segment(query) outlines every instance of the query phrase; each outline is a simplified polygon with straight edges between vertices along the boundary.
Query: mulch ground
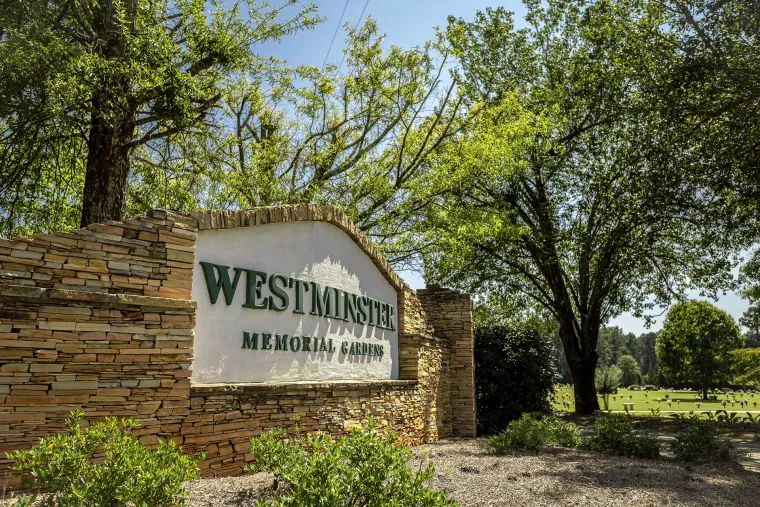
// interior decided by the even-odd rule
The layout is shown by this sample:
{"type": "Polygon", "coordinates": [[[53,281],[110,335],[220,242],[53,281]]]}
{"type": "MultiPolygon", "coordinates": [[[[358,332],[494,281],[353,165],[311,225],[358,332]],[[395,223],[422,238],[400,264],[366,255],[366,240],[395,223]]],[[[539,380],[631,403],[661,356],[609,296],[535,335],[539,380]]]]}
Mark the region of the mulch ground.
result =
{"type": "MultiPolygon", "coordinates": [[[[658,506],[760,507],[760,474],[735,466],[695,466],[668,460],[650,461],[612,457],[584,451],[557,449],[538,455],[526,454],[495,456],[485,453],[482,448],[483,439],[444,441],[415,448],[415,467],[431,459],[436,468],[436,476],[431,482],[432,487],[446,490],[464,506],[544,507],[557,506],[609,507],[618,506],[652,507],[658,506]]],[[[265,473],[234,478],[202,479],[191,484],[190,506],[253,506],[258,499],[273,493],[273,477],[265,473]]]]}

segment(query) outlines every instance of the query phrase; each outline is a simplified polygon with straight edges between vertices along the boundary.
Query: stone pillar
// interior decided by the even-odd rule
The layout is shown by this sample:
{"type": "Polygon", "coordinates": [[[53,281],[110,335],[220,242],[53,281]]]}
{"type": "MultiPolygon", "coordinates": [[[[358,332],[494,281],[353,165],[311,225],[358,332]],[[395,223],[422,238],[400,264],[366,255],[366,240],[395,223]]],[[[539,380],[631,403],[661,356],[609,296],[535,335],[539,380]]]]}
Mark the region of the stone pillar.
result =
{"type": "Polygon", "coordinates": [[[452,419],[453,437],[474,437],[476,433],[476,416],[474,370],[474,338],[472,301],[470,295],[435,285],[428,285],[427,288],[418,290],[417,295],[427,314],[428,322],[434,329],[434,336],[446,340],[449,344],[450,396],[452,419]]]}

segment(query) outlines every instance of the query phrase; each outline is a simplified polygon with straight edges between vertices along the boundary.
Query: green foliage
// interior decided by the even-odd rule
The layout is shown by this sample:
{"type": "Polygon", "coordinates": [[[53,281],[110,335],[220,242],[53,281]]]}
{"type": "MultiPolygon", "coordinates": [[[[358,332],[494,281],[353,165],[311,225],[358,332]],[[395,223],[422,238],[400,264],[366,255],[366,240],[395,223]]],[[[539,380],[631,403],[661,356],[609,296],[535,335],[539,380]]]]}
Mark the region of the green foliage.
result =
{"type": "Polygon", "coordinates": [[[619,358],[617,365],[621,372],[621,381],[624,386],[634,385],[638,383],[640,376],[640,369],[639,364],[633,356],[629,355],[624,355],[619,358]]]}
{"type": "MultiPolygon", "coordinates": [[[[662,62],[655,79],[659,86],[649,87],[652,102],[660,108],[671,126],[677,129],[674,146],[692,148],[678,151],[693,170],[711,177],[714,187],[727,190],[735,196],[737,209],[756,217],[758,196],[760,191],[757,169],[760,163],[760,132],[755,128],[760,96],[760,43],[756,36],[760,22],[760,11],[756,1],[738,0],[725,0],[718,2],[710,0],[648,0],[640,3],[646,8],[659,3],[667,8],[668,20],[650,34],[652,42],[676,57],[662,62]]],[[[756,229],[750,233],[756,238],[756,229]]]]}
{"type": "Polygon", "coordinates": [[[609,410],[609,395],[616,393],[620,385],[622,374],[621,370],[616,366],[604,366],[597,369],[595,378],[595,382],[597,393],[601,395],[603,400],[605,410],[609,410]]]}
{"type": "MultiPolygon", "coordinates": [[[[447,45],[433,41],[409,50],[383,43],[384,36],[373,19],[346,31],[345,65],[287,67],[283,62],[258,54],[259,45],[315,26],[320,20],[313,5],[289,0],[278,6],[251,0],[229,4],[202,0],[137,2],[139,9],[116,26],[125,54],[99,54],[88,41],[90,36],[107,49],[112,41],[89,31],[96,15],[78,4],[33,1],[40,6],[26,10],[4,4],[0,9],[0,64],[7,70],[0,79],[0,133],[0,206],[0,232],[9,235],[78,226],[90,149],[86,139],[92,124],[91,113],[107,117],[103,124],[127,125],[114,143],[128,158],[129,173],[124,211],[130,217],[156,207],[187,212],[199,208],[237,208],[307,202],[338,204],[360,228],[385,239],[382,243],[389,260],[411,260],[416,236],[406,231],[418,218],[411,213],[422,205],[411,189],[424,183],[430,153],[459,132],[469,117],[455,81],[444,85],[440,77],[451,62],[447,45]],[[54,105],[35,103],[36,93],[48,93],[54,105]],[[15,79],[21,68],[38,72],[27,79],[15,79]],[[53,44],[66,58],[47,59],[53,44]],[[99,80],[105,66],[112,71],[110,80],[99,80]],[[128,30],[131,17],[138,29],[128,30]]],[[[104,6],[125,6],[128,0],[103,0],[104,6]]]]}
{"type": "Polygon", "coordinates": [[[290,0],[277,7],[253,0],[242,0],[226,7],[223,2],[200,0],[158,0],[154,1],[116,0],[83,1],[54,0],[32,0],[0,3],[0,154],[0,217],[3,233],[29,232],[47,228],[61,229],[78,225],[81,202],[91,192],[120,194],[112,197],[123,201],[127,175],[117,164],[122,161],[129,165],[131,155],[144,158],[147,153],[164,150],[166,138],[191,134],[205,130],[231,81],[244,76],[260,84],[275,65],[255,53],[255,45],[313,27],[319,20],[313,6],[300,7],[290,0]],[[93,183],[83,173],[105,168],[121,179],[115,189],[84,187],[93,183]],[[41,208],[49,208],[48,217],[40,213],[41,208]]]}
{"type": "Polygon", "coordinates": [[[494,433],[505,428],[507,424],[524,413],[540,412],[546,414],[551,412],[550,399],[556,378],[551,356],[551,345],[548,338],[530,327],[515,325],[504,326],[498,325],[484,326],[480,325],[475,327],[475,372],[477,419],[477,426],[479,433],[494,433]]]}
{"type": "Polygon", "coordinates": [[[465,289],[484,298],[523,299],[550,312],[559,324],[559,334],[573,370],[577,410],[588,413],[598,407],[593,385],[598,329],[610,318],[626,310],[641,314],[696,286],[711,294],[731,283],[730,254],[747,241],[736,232],[739,212],[727,194],[711,190],[702,175],[674,163],[668,139],[672,131],[660,127],[664,120],[650,106],[639,88],[629,84],[656,73],[672,56],[650,41],[649,33],[658,29],[669,13],[656,5],[642,11],[634,1],[572,2],[553,0],[546,2],[529,2],[525,28],[516,28],[515,16],[502,7],[477,13],[474,20],[451,19],[445,34],[461,64],[459,75],[470,103],[481,112],[455,142],[445,146],[431,158],[432,175],[420,190],[430,204],[419,236],[437,247],[424,255],[426,279],[465,289]]]}
{"type": "Polygon", "coordinates": [[[760,348],[752,349],[739,349],[731,351],[731,372],[734,377],[734,382],[738,384],[760,386],[760,348]]]}
{"type": "Polygon", "coordinates": [[[168,506],[184,505],[186,492],[182,483],[197,478],[197,459],[187,455],[173,442],[159,440],[157,449],[149,450],[130,432],[139,425],[131,419],[106,418],[105,422],[97,422],[84,429],[82,425],[84,414],[78,410],[67,421],[68,433],[44,437],[38,446],[28,450],[18,450],[9,454],[13,469],[31,477],[31,487],[52,491],[44,503],[61,507],[86,505],[119,506],[133,505],[168,506]]]}
{"type": "Polygon", "coordinates": [[[640,353],[639,362],[641,366],[641,372],[642,376],[647,376],[648,380],[643,382],[653,382],[653,374],[655,374],[658,366],[656,352],[656,343],[657,333],[650,332],[640,335],[637,339],[639,346],[640,353]]]}
{"type": "Polygon", "coordinates": [[[611,366],[619,363],[621,357],[632,353],[629,347],[629,342],[632,346],[635,338],[632,334],[626,335],[620,327],[616,326],[606,327],[600,330],[597,345],[597,350],[599,357],[599,366],[611,366]]]}
{"type": "Polygon", "coordinates": [[[35,504],[36,498],[36,494],[33,498],[22,494],[14,499],[12,498],[13,501],[9,505],[13,507],[31,507],[35,504]]]}
{"type": "Polygon", "coordinates": [[[408,466],[413,453],[407,448],[396,444],[396,435],[390,430],[381,435],[371,417],[364,428],[352,428],[349,435],[335,440],[325,434],[315,437],[304,437],[298,433],[289,439],[284,429],[274,430],[251,439],[251,452],[256,459],[246,470],[257,472],[271,472],[289,487],[285,496],[259,502],[263,505],[310,507],[380,507],[393,504],[400,507],[451,506],[457,505],[445,492],[428,489],[424,483],[436,475],[431,462],[415,471],[408,466]]]}
{"type": "Polygon", "coordinates": [[[690,422],[675,435],[674,441],[670,444],[670,448],[677,458],[684,461],[702,463],[720,461],[736,461],[741,455],[730,441],[721,437],[721,432],[718,426],[711,422],[693,418],[690,422]]]}
{"type": "Polygon", "coordinates": [[[741,422],[742,418],[737,412],[729,412],[725,410],[717,410],[715,418],[719,421],[724,422],[730,424],[741,422]]]}
{"type": "Polygon", "coordinates": [[[489,438],[485,445],[487,451],[494,454],[504,454],[515,451],[532,451],[537,452],[553,445],[559,445],[572,448],[577,447],[580,443],[579,429],[573,422],[565,422],[558,418],[539,414],[523,414],[521,418],[510,422],[505,430],[489,438]]]}
{"type": "Polygon", "coordinates": [[[658,459],[660,451],[660,445],[655,436],[635,430],[630,420],[625,416],[606,414],[598,414],[592,425],[592,435],[583,439],[582,447],[591,450],[622,456],[646,459],[658,459]]]}
{"type": "Polygon", "coordinates": [[[730,369],[730,351],[742,346],[743,341],[738,328],[730,315],[705,301],[678,302],[671,307],[657,340],[657,353],[663,372],[670,378],[677,382],[698,382],[702,387],[705,400],[710,383],[729,379],[730,369]]]}
{"type": "MultiPolygon", "coordinates": [[[[745,334],[745,346],[749,348],[756,348],[760,347],[760,306],[756,300],[750,297],[750,305],[739,320],[738,323],[747,330],[745,334]]],[[[758,287],[758,292],[760,292],[760,287],[758,287]]]]}

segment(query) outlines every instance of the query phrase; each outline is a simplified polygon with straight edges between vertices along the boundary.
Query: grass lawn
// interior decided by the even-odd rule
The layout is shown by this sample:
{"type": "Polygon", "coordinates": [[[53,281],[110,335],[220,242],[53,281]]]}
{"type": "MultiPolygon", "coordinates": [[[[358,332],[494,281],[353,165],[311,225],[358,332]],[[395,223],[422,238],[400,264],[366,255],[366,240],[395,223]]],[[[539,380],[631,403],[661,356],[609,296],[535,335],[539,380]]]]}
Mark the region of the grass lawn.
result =
{"type": "MultiPolygon", "coordinates": [[[[760,414],[760,393],[740,392],[725,394],[719,394],[717,400],[703,400],[698,402],[693,398],[698,394],[702,394],[695,391],[679,391],[666,389],[646,392],[642,391],[632,391],[621,387],[617,394],[609,396],[609,409],[613,412],[625,412],[624,403],[633,403],[633,409],[630,413],[638,415],[652,415],[652,409],[660,409],[660,416],[666,416],[670,413],[688,412],[693,411],[697,413],[711,411],[724,410],[723,401],[727,402],[725,409],[729,412],[736,412],[740,415],[746,415],[746,411],[755,414],[760,414]],[[747,407],[741,406],[737,401],[747,399],[749,403],[747,407]],[[734,398],[738,403],[731,404],[734,398]],[[666,399],[666,395],[670,397],[670,402],[666,399]]],[[[555,410],[562,412],[573,411],[575,407],[572,388],[566,385],[556,387],[553,403],[555,410]],[[563,404],[563,394],[568,402],[569,406],[563,404]]],[[[603,402],[600,395],[599,400],[600,405],[603,409],[603,402]]]]}

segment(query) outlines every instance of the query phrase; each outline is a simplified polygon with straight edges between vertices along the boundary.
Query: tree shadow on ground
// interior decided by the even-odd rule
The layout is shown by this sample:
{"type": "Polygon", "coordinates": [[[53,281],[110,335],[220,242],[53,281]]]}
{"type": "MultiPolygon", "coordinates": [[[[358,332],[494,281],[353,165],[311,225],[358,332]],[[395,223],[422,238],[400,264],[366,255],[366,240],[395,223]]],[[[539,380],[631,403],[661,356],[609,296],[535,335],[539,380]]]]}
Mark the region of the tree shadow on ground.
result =
{"type": "Polygon", "coordinates": [[[745,470],[740,465],[727,463],[697,466],[669,460],[640,460],[601,455],[589,452],[569,451],[565,453],[557,453],[547,458],[558,464],[564,462],[564,466],[545,471],[545,475],[568,485],[582,484],[588,487],[616,490],[624,490],[634,494],[644,491],[654,492],[662,500],[662,504],[667,505],[671,503],[704,506],[760,506],[760,474],[745,470]]]}
{"type": "Polygon", "coordinates": [[[452,492],[463,506],[546,507],[577,505],[587,507],[637,507],[641,506],[756,507],[760,505],[760,474],[746,471],[734,465],[702,466],[689,465],[669,459],[653,460],[631,459],[575,449],[554,448],[538,453],[516,453],[498,456],[485,452],[482,447],[484,439],[439,442],[422,446],[415,454],[429,457],[435,464],[437,474],[432,486],[452,492]]]}

